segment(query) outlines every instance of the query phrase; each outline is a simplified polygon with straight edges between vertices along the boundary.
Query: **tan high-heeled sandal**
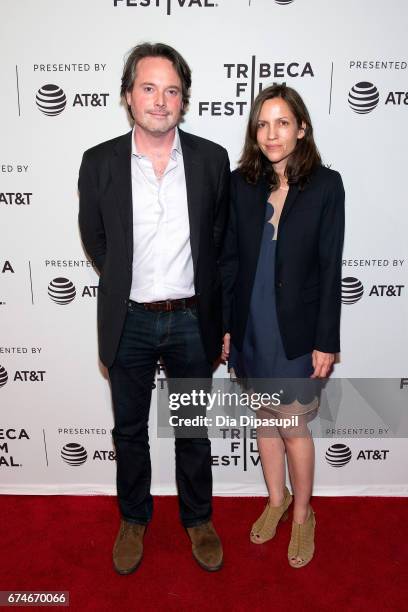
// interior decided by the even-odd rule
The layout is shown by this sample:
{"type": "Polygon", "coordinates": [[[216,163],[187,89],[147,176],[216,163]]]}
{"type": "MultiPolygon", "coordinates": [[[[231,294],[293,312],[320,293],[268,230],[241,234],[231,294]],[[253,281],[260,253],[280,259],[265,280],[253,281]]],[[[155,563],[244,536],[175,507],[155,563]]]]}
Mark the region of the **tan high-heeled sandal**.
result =
{"type": "Polygon", "coordinates": [[[314,538],[316,521],[313,509],[310,506],[310,512],[308,517],[304,523],[300,524],[293,521],[291,537],[288,549],[288,561],[290,566],[294,568],[301,568],[308,564],[313,558],[315,547],[314,542],[314,538]],[[298,556],[301,560],[300,562],[296,561],[298,556]]]}
{"type": "Polygon", "coordinates": [[[253,525],[251,530],[250,537],[251,542],[257,544],[261,544],[271,539],[275,536],[277,526],[279,522],[287,520],[288,516],[288,509],[292,501],[292,497],[286,486],[285,489],[285,493],[283,502],[281,506],[270,506],[269,502],[260,516],[253,525]]]}

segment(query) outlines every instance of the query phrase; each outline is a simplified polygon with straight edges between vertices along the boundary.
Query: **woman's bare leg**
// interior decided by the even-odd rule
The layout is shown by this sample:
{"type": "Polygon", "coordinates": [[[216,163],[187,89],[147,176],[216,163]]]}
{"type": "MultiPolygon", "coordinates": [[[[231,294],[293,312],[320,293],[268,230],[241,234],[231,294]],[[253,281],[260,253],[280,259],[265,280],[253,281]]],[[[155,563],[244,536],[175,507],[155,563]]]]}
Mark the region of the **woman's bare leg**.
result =
{"type": "MultiPolygon", "coordinates": [[[[294,503],[293,520],[297,523],[304,523],[308,517],[310,510],[310,500],[312,492],[314,471],[315,455],[314,442],[307,425],[302,425],[291,430],[281,430],[287,456],[288,466],[294,497],[294,503]]],[[[298,563],[301,561],[300,557],[296,557],[298,563]]]]}
{"type": "Polygon", "coordinates": [[[294,520],[298,523],[302,523],[307,519],[309,512],[309,506],[313,485],[315,457],[315,452],[313,439],[306,424],[295,428],[285,429],[280,428],[287,455],[288,467],[294,495],[294,520]]]}
{"type": "Polygon", "coordinates": [[[257,442],[260,455],[263,472],[269,495],[269,501],[271,506],[278,506],[282,505],[284,498],[285,476],[285,446],[277,427],[261,427],[257,429],[257,442]]]}

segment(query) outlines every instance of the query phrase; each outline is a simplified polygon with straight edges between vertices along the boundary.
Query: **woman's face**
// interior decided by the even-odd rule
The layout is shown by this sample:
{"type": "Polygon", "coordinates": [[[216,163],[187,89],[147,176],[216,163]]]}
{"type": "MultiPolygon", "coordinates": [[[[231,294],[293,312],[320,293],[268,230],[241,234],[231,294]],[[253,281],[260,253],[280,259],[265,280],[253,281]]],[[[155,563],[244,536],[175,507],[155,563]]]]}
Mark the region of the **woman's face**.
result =
{"type": "Polygon", "coordinates": [[[285,161],[286,163],[288,158],[295,148],[298,140],[304,137],[306,127],[304,123],[300,129],[295,117],[286,101],[281,98],[277,97],[265,101],[262,105],[258,120],[257,135],[257,142],[260,149],[270,162],[274,164],[285,161]]]}

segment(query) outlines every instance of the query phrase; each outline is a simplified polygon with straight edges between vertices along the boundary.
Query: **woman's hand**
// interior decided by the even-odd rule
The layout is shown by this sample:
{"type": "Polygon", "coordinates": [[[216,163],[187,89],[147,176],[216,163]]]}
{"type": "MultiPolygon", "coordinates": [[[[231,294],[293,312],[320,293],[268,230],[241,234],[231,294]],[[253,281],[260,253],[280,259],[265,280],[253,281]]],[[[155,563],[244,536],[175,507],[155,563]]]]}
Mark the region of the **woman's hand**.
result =
{"type": "Polygon", "coordinates": [[[312,373],[311,378],[327,378],[330,374],[335,358],[335,354],[331,353],[326,353],[316,350],[312,351],[312,362],[314,370],[313,375],[312,373]]]}
{"type": "Polygon", "coordinates": [[[230,337],[231,339],[230,333],[226,333],[224,336],[223,341],[221,357],[221,359],[224,363],[229,360],[230,348],[230,337]]]}

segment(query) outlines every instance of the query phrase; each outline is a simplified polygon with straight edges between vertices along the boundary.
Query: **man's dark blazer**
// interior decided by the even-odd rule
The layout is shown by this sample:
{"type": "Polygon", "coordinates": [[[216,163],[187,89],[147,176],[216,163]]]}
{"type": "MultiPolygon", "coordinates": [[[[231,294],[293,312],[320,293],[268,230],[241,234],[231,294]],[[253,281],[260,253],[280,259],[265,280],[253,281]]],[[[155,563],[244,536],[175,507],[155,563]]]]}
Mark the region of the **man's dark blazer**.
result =
{"type": "MultiPolygon", "coordinates": [[[[111,366],[114,361],[126,316],[132,280],[133,240],[133,218],[131,176],[131,145],[132,131],[124,135],[91,148],[84,153],[80,169],[78,186],[80,192],[79,225],[84,247],[100,273],[97,313],[100,360],[107,366],[111,366]]],[[[208,360],[213,361],[220,355],[222,339],[221,284],[218,262],[228,213],[230,174],[228,154],[225,149],[214,143],[179,130],[185,172],[195,289],[198,300],[197,308],[201,333],[208,360]]]]}
{"type": "MultiPolygon", "coordinates": [[[[296,185],[290,187],[282,212],[278,228],[275,269],[276,306],[279,327],[287,359],[291,359],[316,349],[323,352],[336,353],[340,351],[339,333],[341,302],[341,263],[344,229],[344,190],[339,172],[320,166],[301,191],[296,185]]],[[[221,263],[224,290],[223,303],[224,332],[230,332],[232,341],[238,350],[242,349],[265,220],[266,206],[269,194],[266,180],[261,178],[256,185],[249,184],[237,169],[231,176],[231,203],[229,220],[221,263]]]]}

